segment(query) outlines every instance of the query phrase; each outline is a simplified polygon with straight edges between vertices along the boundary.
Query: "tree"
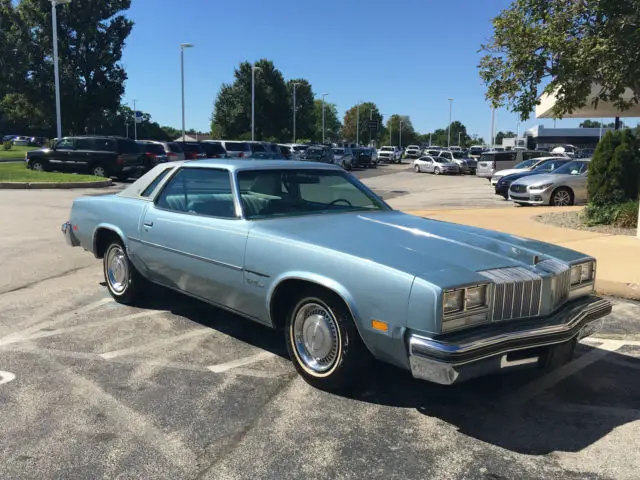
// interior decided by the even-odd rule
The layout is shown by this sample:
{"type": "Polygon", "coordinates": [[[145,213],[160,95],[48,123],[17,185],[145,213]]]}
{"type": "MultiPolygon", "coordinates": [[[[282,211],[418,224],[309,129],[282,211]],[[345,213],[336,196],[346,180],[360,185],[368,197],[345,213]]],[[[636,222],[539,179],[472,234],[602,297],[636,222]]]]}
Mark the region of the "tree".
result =
{"type": "Polygon", "coordinates": [[[357,105],[352,107],[345,113],[342,131],[342,135],[345,140],[352,142],[359,140],[362,145],[371,141],[377,141],[380,133],[379,128],[373,129],[369,129],[369,120],[374,121],[376,126],[382,125],[382,117],[376,104],[372,102],[365,102],[360,104],[359,109],[357,105]],[[359,125],[359,135],[357,135],[357,128],[359,125]],[[359,123],[358,120],[358,109],[359,111],[359,123]]]}
{"type": "MultiPolygon", "coordinates": [[[[127,77],[120,62],[125,41],[134,25],[122,13],[130,8],[131,0],[84,0],[71,6],[62,5],[57,7],[59,51],[60,55],[60,86],[64,133],[80,133],[98,128],[108,114],[117,110],[124,92],[124,83],[127,77]]],[[[51,5],[50,0],[21,0],[17,6],[20,34],[17,40],[17,52],[23,63],[20,72],[20,93],[24,97],[19,101],[30,105],[32,110],[41,112],[41,117],[37,118],[39,129],[55,133],[55,109],[53,71],[51,5]]]]}
{"type": "Polygon", "coordinates": [[[554,117],[559,118],[585,105],[594,83],[599,85],[594,102],[611,101],[620,111],[640,102],[640,0],[618,0],[614,1],[592,0],[571,1],[563,0],[514,0],[509,7],[501,12],[493,21],[493,38],[480,48],[487,53],[480,62],[480,75],[488,88],[486,96],[496,106],[506,105],[523,120],[527,120],[537,104],[541,92],[558,94],[558,100],[554,108],[554,117]],[[622,95],[628,87],[634,95],[626,101],[622,95]]]}
{"type": "Polygon", "coordinates": [[[588,187],[588,193],[591,200],[604,203],[611,202],[615,203],[638,198],[638,181],[640,170],[640,154],[638,150],[640,143],[637,138],[630,129],[626,129],[613,132],[607,132],[599,143],[597,147],[592,160],[589,164],[588,187]]]}
{"type": "Polygon", "coordinates": [[[391,132],[391,145],[400,145],[400,140],[402,146],[405,146],[416,143],[418,136],[411,122],[410,117],[401,115],[392,115],[387,122],[387,130],[391,132]],[[400,122],[402,122],[402,133],[400,138],[400,122]]]}
{"type": "MultiPolygon", "coordinates": [[[[466,126],[459,121],[452,121],[451,126],[450,145],[458,145],[462,147],[467,147],[473,143],[477,143],[468,135],[466,126]]],[[[429,143],[429,136],[431,139],[431,145],[436,146],[447,146],[449,139],[449,130],[447,126],[446,128],[436,130],[430,134],[426,134],[420,138],[425,138],[424,143],[429,143]]]]}
{"type": "MultiPolygon", "coordinates": [[[[289,111],[293,113],[293,85],[297,83],[296,92],[296,138],[310,138],[315,132],[315,117],[316,113],[314,95],[311,85],[306,79],[294,79],[287,81],[287,88],[290,93],[291,103],[289,111]]],[[[290,123],[290,131],[292,132],[292,127],[293,117],[290,123]]],[[[291,139],[293,135],[291,132],[291,139]]]]}
{"type": "MultiPolygon", "coordinates": [[[[586,120],[579,124],[580,129],[581,128],[601,128],[599,127],[608,128],[615,128],[615,124],[616,123],[612,122],[605,124],[598,121],[586,120]]],[[[621,120],[620,123],[620,128],[623,128],[624,124],[621,120]]]]}
{"type": "Polygon", "coordinates": [[[500,131],[496,133],[495,141],[496,145],[501,145],[504,139],[507,138],[515,138],[516,136],[515,132],[510,131],[504,132],[500,131]]]}
{"type": "MultiPolygon", "coordinates": [[[[326,141],[332,142],[340,140],[342,127],[338,116],[336,104],[324,102],[325,132],[324,137],[326,141]]],[[[315,100],[314,104],[315,110],[315,122],[314,133],[309,137],[317,142],[321,142],[323,137],[322,132],[322,116],[323,100],[315,100]]]]}

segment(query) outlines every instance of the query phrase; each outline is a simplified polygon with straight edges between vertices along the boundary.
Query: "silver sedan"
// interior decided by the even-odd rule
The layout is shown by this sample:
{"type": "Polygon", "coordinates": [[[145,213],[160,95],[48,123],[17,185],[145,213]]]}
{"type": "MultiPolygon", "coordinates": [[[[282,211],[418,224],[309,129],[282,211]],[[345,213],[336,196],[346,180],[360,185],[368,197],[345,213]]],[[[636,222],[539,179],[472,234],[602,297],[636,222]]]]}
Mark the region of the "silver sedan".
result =
{"type": "Polygon", "coordinates": [[[570,162],[555,170],[550,174],[528,176],[515,181],[509,187],[509,199],[521,205],[539,205],[568,206],[578,203],[584,203],[587,199],[587,180],[589,160],[580,160],[570,162]]]}
{"type": "Polygon", "coordinates": [[[460,167],[454,163],[445,158],[428,156],[424,156],[417,159],[412,162],[412,168],[418,173],[424,172],[433,173],[437,175],[446,173],[447,174],[460,174],[460,167]]]}

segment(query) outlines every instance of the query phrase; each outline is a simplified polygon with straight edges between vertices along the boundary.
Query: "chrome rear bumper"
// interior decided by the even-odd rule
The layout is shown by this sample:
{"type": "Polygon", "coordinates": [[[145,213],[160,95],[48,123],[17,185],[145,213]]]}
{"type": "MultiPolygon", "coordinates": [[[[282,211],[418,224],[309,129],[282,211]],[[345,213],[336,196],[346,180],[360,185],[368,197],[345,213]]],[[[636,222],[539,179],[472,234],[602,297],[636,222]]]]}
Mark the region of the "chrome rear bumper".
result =
{"type": "Polygon", "coordinates": [[[446,385],[457,383],[476,377],[523,367],[539,366],[545,361],[545,357],[554,346],[565,345],[590,335],[600,330],[604,324],[603,317],[611,313],[612,306],[610,302],[595,296],[581,298],[571,302],[550,317],[511,322],[500,325],[490,325],[471,333],[465,332],[430,338],[420,335],[410,334],[408,340],[409,358],[412,375],[416,378],[446,385]]]}
{"type": "Polygon", "coordinates": [[[80,243],[74,234],[72,226],[70,222],[66,222],[61,226],[61,230],[65,238],[67,245],[74,247],[80,246],[80,243]]]}

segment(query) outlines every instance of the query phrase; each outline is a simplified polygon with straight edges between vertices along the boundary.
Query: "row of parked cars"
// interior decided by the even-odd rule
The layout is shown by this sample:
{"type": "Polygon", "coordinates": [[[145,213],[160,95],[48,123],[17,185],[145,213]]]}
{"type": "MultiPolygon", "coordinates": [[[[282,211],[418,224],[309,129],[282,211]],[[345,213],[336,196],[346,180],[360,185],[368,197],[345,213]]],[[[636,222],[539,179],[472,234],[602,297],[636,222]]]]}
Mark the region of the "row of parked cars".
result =
{"type": "Polygon", "coordinates": [[[246,141],[209,140],[198,142],[168,142],[149,140],[135,141],[124,137],[102,136],[80,136],[56,139],[51,147],[25,153],[25,160],[28,168],[41,171],[53,170],[85,173],[105,177],[116,177],[122,180],[137,176],[164,162],[186,160],[196,160],[218,158],[299,160],[338,164],[347,170],[357,167],[376,167],[377,157],[375,149],[348,144],[325,144],[317,145],[295,144],[278,144],[270,142],[246,141]]]}
{"type": "Polygon", "coordinates": [[[46,139],[43,137],[26,136],[18,135],[3,135],[2,138],[2,143],[9,142],[15,146],[41,146],[46,143],[46,139]]]}

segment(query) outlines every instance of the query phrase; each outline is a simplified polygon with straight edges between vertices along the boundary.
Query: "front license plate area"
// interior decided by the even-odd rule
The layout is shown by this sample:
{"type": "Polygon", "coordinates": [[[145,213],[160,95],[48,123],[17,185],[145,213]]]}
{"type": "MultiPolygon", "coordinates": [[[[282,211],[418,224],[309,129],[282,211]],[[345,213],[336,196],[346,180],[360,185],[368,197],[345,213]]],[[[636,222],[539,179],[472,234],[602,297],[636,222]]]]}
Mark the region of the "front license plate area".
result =
{"type": "Polygon", "coordinates": [[[590,336],[599,331],[604,327],[604,318],[597,320],[586,325],[582,328],[578,336],[578,340],[590,336]]]}

